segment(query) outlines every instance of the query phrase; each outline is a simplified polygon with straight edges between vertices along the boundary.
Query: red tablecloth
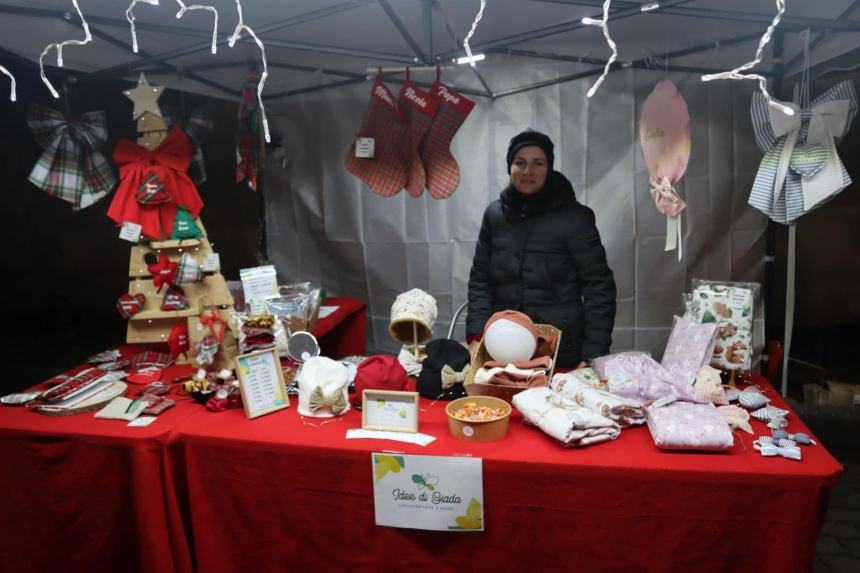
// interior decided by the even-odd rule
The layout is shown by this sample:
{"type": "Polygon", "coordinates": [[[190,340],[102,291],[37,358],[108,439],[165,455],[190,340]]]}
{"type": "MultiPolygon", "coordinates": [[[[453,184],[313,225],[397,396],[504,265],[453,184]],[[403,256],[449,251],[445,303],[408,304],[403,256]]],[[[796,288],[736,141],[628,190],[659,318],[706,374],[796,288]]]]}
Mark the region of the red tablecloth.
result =
{"type": "MultiPolygon", "coordinates": [[[[420,431],[439,438],[427,447],[384,441],[343,439],[347,429],[361,427],[358,411],[332,421],[299,417],[295,406],[249,422],[239,409],[216,415],[201,412],[185,420],[169,446],[169,459],[182,460],[176,504],[184,513],[198,571],[280,570],[443,571],[482,570],[492,571],[565,570],[592,571],[811,571],[815,544],[831,490],[842,468],[823,446],[803,446],[803,461],[763,458],[752,447],[753,436],[740,432],[734,451],[726,453],[666,453],[655,448],[646,427],[627,429],[617,441],[572,451],[560,448],[537,429],[522,425],[519,413],[514,414],[505,440],[480,444],[460,441],[449,436],[443,402],[421,401],[420,431]],[[379,527],[374,524],[370,452],[385,450],[415,454],[480,456],[483,460],[486,532],[459,534],[379,527]]],[[[788,431],[810,431],[792,412],[788,431]]],[[[757,435],[769,434],[765,424],[752,420],[757,435]]],[[[786,407],[783,401],[770,390],[775,406],[786,407]]]]}
{"type": "MultiPolygon", "coordinates": [[[[202,408],[186,396],[170,396],[177,400],[176,406],[162,413],[154,423],[145,427],[128,427],[125,421],[95,419],[94,412],[62,417],[40,415],[24,408],[0,407],[0,571],[172,572],[193,570],[187,542],[176,542],[182,535],[180,515],[165,502],[173,498],[173,476],[165,464],[166,445],[179,423],[202,408]]],[[[193,370],[189,366],[176,366],[165,370],[165,381],[193,370]]],[[[135,349],[131,347],[123,350],[127,358],[135,349]]]]}
{"type": "Polygon", "coordinates": [[[312,331],[321,346],[321,355],[336,359],[352,355],[363,355],[365,351],[366,329],[366,305],[359,300],[346,297],[330,297],[325,301],[325,306],[335,306],[339,307],[330,315],[318,320],[312,331]]]}

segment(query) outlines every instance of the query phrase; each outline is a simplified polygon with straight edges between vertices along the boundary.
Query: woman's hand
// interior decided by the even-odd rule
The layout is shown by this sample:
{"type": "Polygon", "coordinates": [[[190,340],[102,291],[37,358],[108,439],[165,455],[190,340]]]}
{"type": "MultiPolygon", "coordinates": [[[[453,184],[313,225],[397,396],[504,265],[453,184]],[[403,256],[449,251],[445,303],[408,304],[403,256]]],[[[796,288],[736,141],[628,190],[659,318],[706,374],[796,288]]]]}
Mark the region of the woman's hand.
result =
{"type": "Polygon", "coordinates": [[[578,370],[589,367],[586,361],[582,361],[576,366],[574,370],[578,370]]]}

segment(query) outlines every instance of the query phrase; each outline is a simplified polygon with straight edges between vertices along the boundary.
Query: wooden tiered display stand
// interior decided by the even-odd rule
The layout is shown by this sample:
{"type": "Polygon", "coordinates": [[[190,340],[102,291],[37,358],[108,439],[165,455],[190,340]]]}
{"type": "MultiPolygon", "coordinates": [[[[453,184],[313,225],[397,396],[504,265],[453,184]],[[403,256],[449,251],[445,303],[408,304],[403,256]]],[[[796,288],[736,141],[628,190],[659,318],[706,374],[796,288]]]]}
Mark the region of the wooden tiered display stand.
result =
{"type": "MultiPolygon", "coordinates": [[[[219,307],[221,318],[226,322],[224,339],[215,358],[214,369],[232,368],[232,360],[237,353],[237,340],[229,326],[233,322],[234,302],[224,278],[219,272],[206,273],[202,282],[180,285],[188,299],[189,309],[174,311],[160,311],[164,287],[161,294],[157,293],[143,257],[150,252],[156,255],[166,254],[172,262],[178,262],[183,253],[190,253],[200,262],[213,251],[201,221],[196,219],[196,223],[203,233],[200,239],[153,241],[143,241],[132,248],[129,269],[129,294],[143,293],[146,299],[142,310],[129,319],[127,331],[127,343],[165,343],[172,328],[181,321],[187,321],[192,356],[184,362],[197,363],[193,360],[196,344],[211,330],[200,321],[200,314],[214,307],[219,307]]],[[[184,363],[181,357],[177,362],[184,363]]]]}
{"type": "MultiPolygon", "coordinates": [[[[194,221],[203,234],[199,239],[149,241],[144,239],[131,250],[129,269],[129,294],[143,293],[146,298],[143,309],[128,320],[127,343],[166,343],[173,327],[183,321],[187,322],[191,350],[187,355],[180,355],[176,362],[196,364],[196,346],[210,331],[210,327],[202,323],[200,317],[212,308],[218,307],[221,319],[225,321],[223,342],[220,346],[211,369],[232,368],[234,358],[237,354],[237,340],[230,327],[234,310],[234,302],[224,278],[219,271],[206,273],[202,282],[181,285],[189,304],[188,310],[164,311],[160,309],[165,288],[158,294],[143,257],[148,253],[166,254],[171,262],[178,262],[183,253],[191,253],[200,263],[213,251],[202,223],[199,218],[194,221]]],[[[137,120],[138,144],[148,149],[155,149],[163,140],[167,133],[164,119],[148,111],[141,114],[137,120]]]]}

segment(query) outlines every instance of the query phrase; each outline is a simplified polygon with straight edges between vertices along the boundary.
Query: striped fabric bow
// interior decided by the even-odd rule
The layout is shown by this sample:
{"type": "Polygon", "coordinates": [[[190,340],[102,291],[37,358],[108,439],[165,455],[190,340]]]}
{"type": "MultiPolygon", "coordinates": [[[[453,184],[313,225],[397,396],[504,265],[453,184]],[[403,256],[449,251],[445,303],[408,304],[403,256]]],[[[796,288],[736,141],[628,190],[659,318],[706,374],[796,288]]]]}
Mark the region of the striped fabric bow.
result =
{"type": "Polygon", "coordinates": [[[470,364],[465,365],[461,371],[454,370],[451,366],[446,364],[442,369],[440,374],[441,374],[442,389],[446,390],[455,384],[462,383],[464,382],[470,368],[470,364]]]}
{"type": "Polygon", "coordinates": [[[114,172],[104,156],[99,150],[107,141],[107,133],[105,113],[101,111],[87,112],[68,122],[61,112],[35,104],[30,106],[27,121],[36,140],[44,150],[29,174],[29,181],[48,194],[70,203],[75,211],[88,207],[105,197],[114,187],[117,181],[114,172]]]}
{"type": "MultiPolygon", "coordinates": [[[[800,448],[795,445],[791,445],[781,446],[776,444],[771,441],[768,443],[767,441],[763,442],[761,438],[755,442],[754,441],[753,447],[760,452],[763,457],[782,457],[789,459],[800,461],[802,457],[800,448]]],[[[794,444],[794,442],[788,441],[789,443],[794,444]]]]}
{"type": "Polygon", "coordinates": [[[765,152],[750,194],[749,204],[779,223],[788,224],[832,197],[851,184],[851,179],[836,151],[836,141],[845,136],[858,110],[857,95],[850,80],[836,85],[811,102],[810,107],[801,109],[795,104],[785,103],[796,111],[790,116],[768,104],[764,97],[757,92],[752,96],[751,111],[754,135],[758,146],[765,152]]]}
{"type": "Polygon", "coordinates": [[[341,414],[347,407],[347,402],[343,390],[340,389],[329,395],[325,395],[321,387],[317,385],[309,397],[309,407],[311,411],[315,412],[328,406],[335,415],[341,414]]]}
{"type": "Polygon", "coordinates": [[[810,438],[810,436],[802,432],[790,434],[781,429],[773,430],[773,438],[780,440],[784,439],[793,441],[800,444],[807,445],[818,445],[815,441],[810,438]]]}

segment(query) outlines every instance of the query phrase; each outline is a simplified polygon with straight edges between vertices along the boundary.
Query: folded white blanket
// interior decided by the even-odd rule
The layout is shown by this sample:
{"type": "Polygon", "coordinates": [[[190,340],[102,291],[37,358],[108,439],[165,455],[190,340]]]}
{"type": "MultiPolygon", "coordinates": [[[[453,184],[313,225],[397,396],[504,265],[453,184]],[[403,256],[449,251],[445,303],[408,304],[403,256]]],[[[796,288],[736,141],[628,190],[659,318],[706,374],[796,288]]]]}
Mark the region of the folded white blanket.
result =
{"type": "Polygon", "coordinates": [[[618,423],[622,427],[645,424],[645,416],[642,403],[636,400],[623,398],[604,390],[598,389],[585,382],[574,372],[555,374],[550,385],[551,389],[587,408],[618,423]]]}
{"type": "Polygon", "coordinates": [[[620,435],[620,427],[613,421],[545,387],[527,389],[513,396],[513,404],[524,416],[525,422],[538,427],[565,447],[584,446],[614,439],[620,435]]]}

